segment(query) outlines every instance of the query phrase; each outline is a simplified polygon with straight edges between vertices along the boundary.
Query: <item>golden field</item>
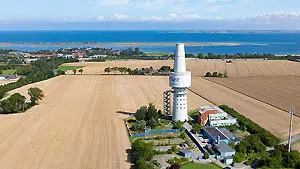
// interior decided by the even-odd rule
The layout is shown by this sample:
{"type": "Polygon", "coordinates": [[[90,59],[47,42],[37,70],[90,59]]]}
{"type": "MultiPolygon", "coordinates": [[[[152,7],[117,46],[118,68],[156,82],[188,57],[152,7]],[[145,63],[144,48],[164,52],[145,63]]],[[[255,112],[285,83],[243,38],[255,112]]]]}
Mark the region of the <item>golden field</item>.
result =
{"type": "MultiPolygon", "coordinates": [[[[28,87],[40,87],[44,92],[46,97],[39,105],[32,108],[25,113],[10,115],[0,115],[0,168],[15,169],[50,169],[55,168],[60,169],[85,169],[89,168],[106,169],[126,169],[131,166],[127,161],[127,155],[126,150],[130,148],[130,144],[124,121],[127,116],[117,111],[134,112],[141,106],[153,103],[162,110],[162,92],[168,89],[168,77],[152,76],[102,75],[105,67],[126,67],[135,68],[150,67],[159,68],[164,65],[173,65],[173,61],[132,61],[114,61],[102,63],[71,63],[65,65],[85,66],[83,74],[74,76],[70,75],[62,76],[26,86],[12,91],[10,93],[19,92],[27,96],[28,87]]],[[[297,81],[288,78],[292,76],[300,76],[300,63],[286,61],[236,60],[231,65],[219,60],[209,60],[187,59],[187,68],[193,72],[192,83],[188,98],[189,110],[194,109],[201,105],[226,104],[252,120],[282,139],[287,139],[289,119],[289,115],[284,111],[256,99],[261,92],[254,93],[250,98],[236,87],[235,91],[223,86],[232,80],[232,85],[243,87],[248,82],[255,81],[250,84],[250,89],[262,91],[266,90],[272,86],[271,97],[276,95],[280,97],[281,93],[276,94],[277,90],[293,97],[299,97],[295,93],[298,89],[288,86],[278,78],[288,79],[289,84],[297,85],[297,81]],[[208,71],[227,72],[230,78],[226,79],[218,79],[222,85],[200,78],[208,71]],[[265,83],[263,78],[258,77],[268,77],[271,82],[256,87],[255,80],[261,84],[265,83]],[[290,88],[295,92],[290,92],[286,89],[276,89],[283,86],[290,88]],[[245,84],[240,84],[239,80],[234,79],[244,79],[245,84]],[[275,83],[278,85],[271,86],[275,83]]],[[[300,118],[295,117],[293,135],[300,134],[300,118]]],[[[249,89],[245,87],[240,90],[246,91],[249,89]]],[[[266,93],[259,98],[267,97],[266,93]]]]}
{"type": "MultiPolygon", "coordinates": [[[[1,168],[12,169],[82,169],[86,168],[111,169],[126,169],[130,168],[127,158],[126,150],[130,148],[130,144],[124,121],[125,115],[117,113],[117,111],[135,112],[140,106],[154,103],[158,108],[162,109],[162,92],[168,89],[168,77],[118,76],[101,76],[97,75],[91,76],[83,76],[62,76],[20,88],[13,91],[10,93],[19,92],[26,96],[28,88],[33,86],[41,88],[45,94],[45,98],[39,105],[32,108],[25,113],[10,115],[0,115],[0,164],[1,168]]],[[[189,109],[194,108],[202,104],[211,104],[206,101],[191,93],[189,95],[189,109]]]]}

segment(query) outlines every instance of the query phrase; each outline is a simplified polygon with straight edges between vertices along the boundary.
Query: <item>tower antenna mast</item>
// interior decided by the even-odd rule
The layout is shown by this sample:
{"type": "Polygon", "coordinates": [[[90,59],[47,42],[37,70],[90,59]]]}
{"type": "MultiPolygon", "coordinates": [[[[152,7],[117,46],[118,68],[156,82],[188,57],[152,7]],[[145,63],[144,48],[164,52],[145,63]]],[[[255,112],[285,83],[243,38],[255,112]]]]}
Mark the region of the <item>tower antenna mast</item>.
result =
{"type": "Polygon", "coordinates": [[[289,132],[288,147],[288,152],[292,151],[291,150],[291,146],[292,136],[292,123],[294,111],[294,107],[292,106],[291,105],[290,112],[290,121],[289,132]]]}

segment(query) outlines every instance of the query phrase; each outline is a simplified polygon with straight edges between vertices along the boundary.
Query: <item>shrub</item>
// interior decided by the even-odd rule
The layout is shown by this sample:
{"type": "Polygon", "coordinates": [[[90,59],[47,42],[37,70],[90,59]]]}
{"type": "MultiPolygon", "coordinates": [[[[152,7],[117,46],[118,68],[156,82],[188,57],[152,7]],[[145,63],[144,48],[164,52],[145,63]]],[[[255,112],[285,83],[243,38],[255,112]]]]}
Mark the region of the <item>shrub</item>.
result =
{"type": "Polygon", "coordinates": [[[146,127],[146,121],[142,120],[141,121],[137,121],[133,124],[132,129],[134,131],[144,131],[146,127]]]}
{"type": "Polygon", "coordinates": [[[212,74],[209,72],[208,71],[205,75],[205,77],[212,77],[212,74]]]}

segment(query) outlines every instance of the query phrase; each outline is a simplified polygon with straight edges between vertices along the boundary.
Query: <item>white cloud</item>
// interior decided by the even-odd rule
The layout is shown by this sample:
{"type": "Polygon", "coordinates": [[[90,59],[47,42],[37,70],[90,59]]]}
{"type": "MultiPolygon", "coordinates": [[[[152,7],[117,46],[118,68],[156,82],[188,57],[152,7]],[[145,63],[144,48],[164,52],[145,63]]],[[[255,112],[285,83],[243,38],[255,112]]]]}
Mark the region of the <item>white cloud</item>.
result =
{"type": "Polygon", "coordinates": [[[172,13],[168,15],[172,18],[177,17],[177,14],[176,13],[172,13]]]}
{"type": "Polygon", "coordinates": [[[290,12],[292,13],[284,12],[275,12],[277,13],[266,14],[262,14],[254,17],[242,18],[243,17],[235,18],[228,18],[220,16],[221,17],[205,17],[194,13],[188,14],[190,13],[184,14],[170,13],[169,15],[165,16],[153,16],[155,15],[141,17],[129,16],[117,13],[111,16],[101,16],[97,18],[92,19],[94,20],[103,21],[119,21],[138,22],[143,21],[166,22],[190,22],[205,21],[203,20],[217,23],[220,22],[220,23],[225,22],[239,23],[254,24],[270,24],[277,23],[275,24],[283,23],[292,24],[298,22],[300,23],[300,12],[290,12]]]}
{"type": "Polygon", "coordinates": [[[116,13],[114,16],[116,19],[125,19],[130,18],[128,16],[116,13]]]}
{"type": "Polygon", "coordinates": [[[243,20],[247,20],[253,22],[253,23],[262,24],[280,23],[284,23],[292,22],[290,23],[296,22],[300,22],[300,12],[287,12],[281,11],[283,12],[277,12],[268,14],[264,13],[259,15],[255,17],[248,18],[244,18],[243,20]]]}
{"type": "Polygon", "coordinates": [[[101,6],[118,6],[127,4],[131,1],[129,0],[102,0],[98,1],[92,1],[90,2],[98,5],[101,6]]]}
{"type": "Polygon", "coordinates": [[[220,3],[229,2],[232,0],[204,0],[205,3],[220,3]]]}

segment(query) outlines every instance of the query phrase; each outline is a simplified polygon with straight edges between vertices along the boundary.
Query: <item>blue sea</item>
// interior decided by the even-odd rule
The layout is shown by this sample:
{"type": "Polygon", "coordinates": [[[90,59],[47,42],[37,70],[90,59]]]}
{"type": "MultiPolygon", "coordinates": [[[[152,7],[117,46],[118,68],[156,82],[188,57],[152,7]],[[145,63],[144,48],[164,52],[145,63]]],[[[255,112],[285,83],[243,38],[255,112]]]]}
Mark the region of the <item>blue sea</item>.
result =
{"type": "Polygon", "coordinates": [[[173,52],[175,43],[181,42],[194,45],[186,45],[186,53],[206,53],[210,52],[215,53],[226,53],[230,54],[237,53],[261,53],[284,54],[300,54],[300,32],[268,31],[161,31],[156,31],[0,31],[0,49],[14,49],[26,51],[35,51],[43,49],[53,50],[61,48],[80,47],[111,47],[115,49],[124,49],[128,47],[139,47],[142,51],[149,52],[173,52]],[[223,45],[225,44],[236,44],[234,45],[223,45]],[[125,45],[119,43],[126,43],[125,45]]]}

